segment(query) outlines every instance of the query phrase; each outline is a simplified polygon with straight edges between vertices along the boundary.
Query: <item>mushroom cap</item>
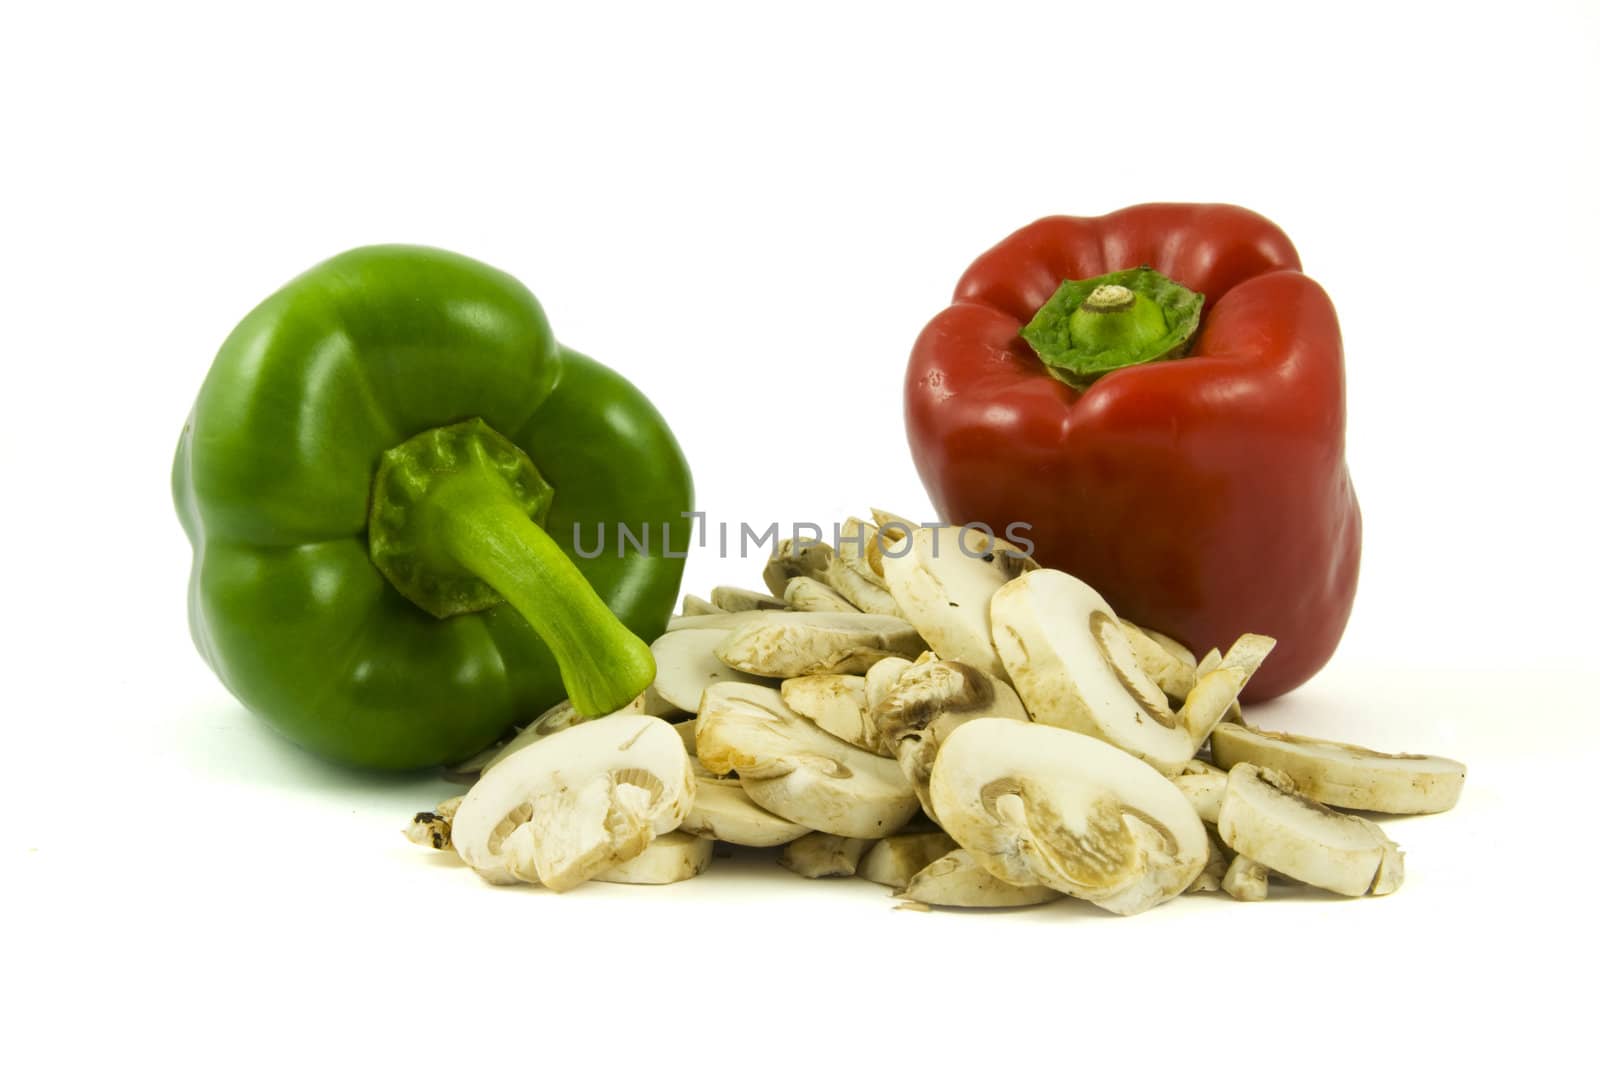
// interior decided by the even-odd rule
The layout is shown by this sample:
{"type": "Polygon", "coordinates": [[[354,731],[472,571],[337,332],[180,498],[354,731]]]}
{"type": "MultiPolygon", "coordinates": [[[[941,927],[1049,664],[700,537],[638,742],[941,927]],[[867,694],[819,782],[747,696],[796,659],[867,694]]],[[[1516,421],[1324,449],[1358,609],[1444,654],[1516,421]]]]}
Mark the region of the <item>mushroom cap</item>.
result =
{"type": "Polygon", "coordinates": [[[773,847],[791,842],[811,832],[809,828],[769,812],[752,801],[738,778],[730,776],[717,777],[697,762],[695,801],[679,827],[682,831],[696,836],[748,847],[773,847]]]}
{"type": "Polygon", "coordinates": [[[1140,911],[1182,892],[1204,866],[1209,850],[1203,825],[1179,789],[1149,766],[1098,739],[1050,726],[999,718],[979,718],[958,726],[946,739],[934,763],[930,792],[940,824],[995,876],[1012,885],[1046,885],[1125,915],[1140,911]]]}
{"type": "Polygon", "coordinates": [[[845,743],[789,709],[776,689],[746,684],[716,684],[706,690],[697,722],[697,749],[700,761],[715,774],[735,770],[753,802],[773,813],[814,830],[855,838],[875,838],[897,831],[918,812],[917,798],[894,761],[845,743]]]}
{"type": "Polygon", "coordinates": [[[452,838],[463,860],[491,880],[538,881],[557,891],[565,890],[641,853],[657,835],[675,830],[693,804],[695,784],[691,763],[675,728],[658,718],[635,714],[616,714],[578,724],[526,747],[488,769],[464,797],[452,822],[452,838]]]}

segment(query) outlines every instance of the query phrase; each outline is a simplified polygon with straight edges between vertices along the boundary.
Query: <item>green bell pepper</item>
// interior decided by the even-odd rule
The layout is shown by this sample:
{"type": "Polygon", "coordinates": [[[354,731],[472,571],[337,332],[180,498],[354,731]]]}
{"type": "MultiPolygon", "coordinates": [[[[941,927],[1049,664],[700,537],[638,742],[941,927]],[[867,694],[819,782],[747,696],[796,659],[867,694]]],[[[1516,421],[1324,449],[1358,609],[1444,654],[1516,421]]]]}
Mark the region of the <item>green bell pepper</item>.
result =
{"type": "Polygon", "coordinates": [[[687,548],[693,490],[687,464],[668,426],[644,396],[615,372],[558,344],[534,295],[505,273],[458,255],[413,246],[357,248],[310,269],[253,309],[222,345],[180,439],[173,472],[174,502],[194,551],[189,598],[190,630],[202,655],[236,698],[301,746],[337,761],[378,768],[415,768],[468,757],[568,693],[579,713],[594,716],[622,706],[651,682],[655,670],[646,642],[660,633],[675,600],[687,548]]]}

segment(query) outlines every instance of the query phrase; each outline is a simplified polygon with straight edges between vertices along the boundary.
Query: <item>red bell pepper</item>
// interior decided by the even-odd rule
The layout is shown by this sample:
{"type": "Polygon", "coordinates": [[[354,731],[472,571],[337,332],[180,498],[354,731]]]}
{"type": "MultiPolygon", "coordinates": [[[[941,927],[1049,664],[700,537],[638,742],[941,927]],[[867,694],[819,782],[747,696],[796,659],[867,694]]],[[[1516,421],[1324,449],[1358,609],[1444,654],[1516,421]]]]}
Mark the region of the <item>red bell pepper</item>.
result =
{"type": "Polygon", "coordinates": [[[1275,697],[1306,681],[1329,660],[1346,626],[1357,583],[1362,521],[1344,458],[1345,409],[1340,331],[1332,303],[1305,273],[1290,240],[1267,219],[1232,205],[1149,204],[1095,218],[1049,217],[1024,227],[978,258],[959,281],[953,303],[928,323],[913,348],[906,379],[906,427],[918,470],[939,514],[951,524],[985,523],[999,533],[1021,522],[1041,564],[1069,571],[1100,591],[1120,614],[1204,652],[1249,631],[1275,636],[1280,643],[1244,693],[1250,701],[1275,697]]]}

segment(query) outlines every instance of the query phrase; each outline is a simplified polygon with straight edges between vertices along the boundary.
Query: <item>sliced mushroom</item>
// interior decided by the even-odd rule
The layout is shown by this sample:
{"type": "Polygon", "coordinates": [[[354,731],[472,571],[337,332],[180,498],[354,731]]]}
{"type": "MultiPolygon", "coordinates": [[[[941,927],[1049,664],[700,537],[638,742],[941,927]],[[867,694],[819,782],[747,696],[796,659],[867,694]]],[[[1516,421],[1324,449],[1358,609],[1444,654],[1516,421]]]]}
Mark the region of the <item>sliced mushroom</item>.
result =
{"type": "MultiPolygon", "coordinates": [[[[569,700],[563,700],[538,716],[507,743],[486,758],[479,770],[480,776],[510,756],[543,739],[588,721],[578,713],[569,700]]],[[[649,691],[641,694],[620,710],[613,713],[644,714],[649,691]]]]}
{"type": "Polygon", "coordinates": [[[601,872],[593,879],[602,882],[638,885],[663,885],[690,879],[704,872],[711,865],[714,842],[674,830],[658,836],[637,856],[601,872]]]}
{"type": "Polygon", "coordinates": [[[559,892],[569,889],[605,870],[640,854],[656,836],[676,829],[693,804],[695,782],[690,761],[673,726],[650,716],[620,713],[584,722],[535,742],[491,766],[465,796],[452,822],[452,838],[462,859],[490,881],[535,880],[559,892]]]}
{"type": "Polygon", "coordinates": [[[1200,760],[1190,759],[1171,779],[1189,801],[1202,821],[1214,825],[1217,821],[1221,800],[1227,784],[1226,772],[1200,760]]]}
{"type": "Polygon", "coordinates": [[[408,840],[416,844],[440,850],[449,850],[452,846],[451,832],[453,818],[464,796],[457,796],[442,801],[430,811],[418,812],[405,832],[408,840]]]}
{"type": "Polygon", "coordinates": [[[782,597],[790,580],[798,575],[817,579],[823,579],[833,558],[833,550],[828,544],[818,541],[805,540],[798,543],[791,539],[784,539],[778,544],[763,571],[763,580],[774,597],[782,597]]]}
{"type": "Polygon", "coordinates": [[[897,539],[910,534],[918,525],[901,515],[873,507],[870,512],[874,522],[884,536],[885,546],[892,546],[897,539]]]}
{"type": "Polygon", "coordinates": [[[1305,736],[1223,724],[1216,726],[1211,736],[1213,756],[1224,769],[1243,762],[1279,770],[1291,777],[1299,793],[1326,805],[1391,814],[1427,814],[1449,810],[1459,800],[1467,770],[1460,762],[1437,756],[1383,753],[1347,744],[1305,736]]]}
{"type": "Polygon", "coordinates": [[[918,811],[917,797],[894,762],[843,742],[787,708],[777,690],[751,684],[716,684],[705,691],[697,724],[697,747],[700,761],[715,774],[736,771],[747,794],[761,807],[808,828],[845,837],[875,838],[899,831],[918,811]]]}
{"type": "Polygon", "coordinates": [[[1160,687],[1141,670],[1119,620],[1099,594],[1078,579],[1057,570],[1037,569],[1025,573],[996,592],[991,607],[995,644],[1026,707],[1037,721],[1095,736],[1141,758],[1165,774],[1176,774],[1205,741],[1204,732],[1197,736],[1190,730],[1201,725],[1207,733],[1244,685],[1273,642],[1263,637],[1244,637],[1235,645],[1236,659],[1221,659],[1214,670],[1200,677],[1183,708],[1174,713],[1160,687]]]}
{"type": "Polygon", "coordinates": [[[867,670],[864,677],[866,688],[865,697],[868,713],[886,698],[901,678],[914,664],[912,660],[900,657],[891,657],[880,660],[867,670]]]}
{"type": "Polygon", "coordinates": [[[961,907],[1005,907],[1037,905],[1062,898],[1063,893],[1055,889],[1039,885],[1018,886],[1007,883],[991,873],[968,850],[956,849],[934,861],[914,875],[898,895],[905,899],[934,906],[961,907]]]}
{"type": "Polygon", "coordinates": [[[727,612],[722,608],[709,601],[693,595],[685,595],[682,604],[682,615],[689,616],[713,615],[727,612]]]}
{"type": "Polygon", "coordinates": [[[942,831],[934,830],[929,832],[896,834],[876,841],[862,860],[856,872],[862,878],[897,890],[904,889],[916,874],[941,857],[958,848],[956,842],[942,831]]]}
{"type": "Polygon", "coordinates": [[[657,668],[656,677],[652,687],[664,700],[681,710],[694,711],[699,707],[701,693],[711,684],[726,681],[738,681],[750,683],[769,683],[766,679],[734,669],[717,656],[716,651],[732,632],[713,629],[686,629],[662,633],[650,646],[657,668]]]}
{"type": "Polygon", "coordinates": [[[673,727],[678,733],[687,753],[693,758],[696,754],[695,736],[696,730],[696,719],[692,718],[685,721],[673,723],[673,727]]]}
{"type": "Polygon", "coordinates": [[[1228,866],[1228,858],[1222,846],[1208,828],[1207,835],[1209,853],[1204,867],[1185,892],[1190,893],[1198,893],[1220,891],[1228,866]]]}
{"type": "Polygon", "coordinates": [[[857,747],[875,751],[875,745],[870,742],[867,718],[867,685],[865,676],[851,674],[817,674],[783,680],[780,690],[783,700],[790,709],[811,721],[830,734],[857,747]]]}
{"type": "Polygon", "coordinates": [[[779,859],[780,865],[806,878],[850,877],[854,875],[863,856],[872,845],[871,840],[813,832],[785,845],[779,859]]]}
{"type": "Polygon", "coordinates": [[[788,843],[811,832],[807,827],[784,819],[755,804],[748,795],[737,777],[715,775],[696,761],[696,792],[694,802],[679,828],[686,833],[727,843],[752,847],[771,847],[788,843]]]}
{"type": "Polygon", "coordinates": [[[1197,680],[1195,656],[1175,640],[1122,619],[1121,624],[1139,667],[1170,699],[1182,703],[1194,687],[1197,680]]]}
{"type": "Polygon", "coordinates": [[[982,531],[951,526],[915,528],[907,540],[894,545],[883,557],[884,573],[895,602],[941,658],[968,663],[994,676],[1009,680],[991,637],[990,603],[997,590],[1034,565],[1019,549],[1001,539],[986,537],[982,531]]]}
{"type": "Polygon", "coordinates": [[[1402,854],[1375,823],[1354,815],[1341,814],[1297,793],[1294,781],[1282,772],[1241,762],[1230,768],[1228,784],[1219,812],[1218,831],[1224,842],[1236,852],[1304,883],[1350,896],[1393,891],[1403,878],[1402,854]]]}
{"type": "Polygon", "coordinates": [[[740,612],[758,610],[789,610],[789,605],[782,596],[774,596],[744,588],[725,586],[719,586],[712,589],[711,600],[714,607],[725,612],[740,612]]]}
{"type": "Polygon", "coordinates": [[[917,655],[925,646],[912,627],[900,618],[870,614],[829,614],[786,611],[770,613],[765,619],[738,627],[716,649],[717,656],[731,667],[759,676],[786,678],[817,673],[853,673],[865,671],[876,662],[892,655],[917,655]]]}
{"type": "Polygon", "coordinates": [[[1181,893],[1202,869],[1209,853],[1204,827],[1179,789],[1145,763],[1095,738],[1049,726],[1000,718],[980,718],[956,727],[940,748],[931,777],[931,797],[939,823],[991,873],[1012,885],[1045,884],[1120,914],[1136,913],[1181,893]]]}
{"type": "Polygon", "coordinates": [[[836,549],[835,560],[849,567],[874,586],[884,591],[888,590],[882,567],[883,546],[877,526],[855,517],[849,517],[840,528],[838,545],[836,549]]]}
{"type": "Polygon", "coordinates": [[[1259,862],[1239,853],[1228,865],[1221,882],[1222,890],[1235,900],[1257,902],[1266,900],[1268,896],[1268,868],[1259,862]]]}
{"type": "MultiPolygon", "coordinates": [[[[954,728],[974,718],[997,717],[1028,722],[1028,714],[1010,685],[970,665],[958,661],[935,660],[907,667],[886,695],[871,706],[868,715],[878,750],[893,755],[916,793],[924,810],[937,817],[927,788],[938,750],[954,728]]],[[[868,692],[870,700],[872,680],[868,674],[868,692]]]]}
{"type": "Polygon", "coordinates": [[[791,609],[799,611],[845,613],[862,612],[856,606],[822,581],[805,576],[797,576],[790,580],[783,594],[783,600],[791,609]]]}
{"type": "Polygon", "coordinates": [[[821,579],[861,611],[870,614],[899,616],[901,610],[893,596],[884,588],[869,580],[859,571],[840,559],[835,557],[821,579]]]}

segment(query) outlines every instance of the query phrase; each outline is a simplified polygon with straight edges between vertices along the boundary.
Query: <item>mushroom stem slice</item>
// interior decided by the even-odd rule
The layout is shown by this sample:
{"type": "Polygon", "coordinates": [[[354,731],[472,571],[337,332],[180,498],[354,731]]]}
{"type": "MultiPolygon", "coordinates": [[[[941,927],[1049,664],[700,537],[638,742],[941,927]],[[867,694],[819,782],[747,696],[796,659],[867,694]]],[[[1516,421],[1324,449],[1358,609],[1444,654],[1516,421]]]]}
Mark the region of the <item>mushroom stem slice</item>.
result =
{"type": "Polygon", "coordinates": [[[1171,779],[1189,801],[1202,821],[1212,825],[1216,824],[1222,797],[1227,786],[1227,775],[1225,771],[1197,759],[1191,759],[1171,779]]]}
{"type": "Polygon", "coordinates": [[[930,787],[934,812],[942,826],[993,875],[1013,885],[1043,884],[1123,915],[1142,911],[1182,892],[1202,869],[1209,853],[1204,827],[1181,792],[1151,767],[1097,739],[1048,726],[1002,718],[979,718],[958,726],[945,740],[934,762],[930,787]]]}
{"type": "Polygon", "coordinates": [[[774,597],[782,597],[790,580],[797,576],[804,576],[819,580],[823,578],[833,557],[832,547],[821,541],[805,540],[798,543],[792,539],[782,539],[763,570],[763,580],[774,597]]]}
{"type": "Polygon", "coordinates": [[[940,658],[964,662],[1002,679],[1010,680],[991,638],[990,602],[997,590],[1035,564],[1015,546],[978,530],[949,526],[915,528],[907,539],[893,545],[883,556],[883,572],[895,601],[940,658]]]}
{"type": "Polygon", "coordinates": [[[852,838],[876,838],[898,831],[919,812],[917,797],[894,761],[845,743],[789,709],[776,689],[743,684],[716,684],[706,690],[697,722],[697,748],[700,760],[715,774],[736,771],[745,790],[756,805],[810,829],[852,838]]]}
{"type": "Polygon", "coordinates": [[[807,827],[784,819],[760,807],[751,800],[737,777],[718,777],[696,762],[696,790],[694,802],[679,828],[682,832],[731,844],[753,847],[772,847],[788,843],[811,832],[807,827]]]}
{"type": "Polygon", "coordinates": [[[453,818],[464,796],[456,796],[441,802],[431,811],[417,812],[405,832],[407,839],[416,844],[438,850],[448,850],[452,847],[451,830],[453,818]]]}
{"type": "Polygon", "coordinates": [[[1282,771],[1292,779],[1300,793],[1317,802],[1333,806],[1391,814],[1423,814],[1447,811],[1457,803],[1467,774],[1464,764],[1438,756],[1384,753],[1334,741],[1220,723],[1211,733],[1213,756],[1224,769],[1245,762],[1282,771]]]}
{"type": "Polygon", "coordinates": [[[764,678],[732,668],[717,656],[716,651],[732,632],[714,629],[686,629],[665,632],[651,644],[651,651],[658,668],[651,689],[674,708],[689,711],[698,710],[702,693],[709,685],[724,681],[737,681],[751,683],[769,683],[764,678]]]}
{"type": "Polygon", "coordinates": [[[965,849],[956,849],[931,862],[911,878],[897,895],[908,900],[933,906],[960,907],[1008,907],[1037,905],[1059,899],[1064,895],[1060,891],[1041,885],[1018,886],[1007,883],[991,873],[965,849]]]}
{"type": "Polygon", "coordinates": [[[830,734],[854,746],[875,752],[876,746],[869,741],[866,698],[867,688],[865,676],[850,674],[818,674],[784,680],[781,685],[781,697],[790,709],[811,721],[830,734]]]}
{"type": "Polygon", "coordinates": [[[1221,844],[1208,829],[1209,854],[1204,867],[1185,892],[1196,893],[1220,891],[1223,887],[1222,883],[1227,871],[1229,861],[1221,844]]]}
{"type": "Polygon", "coordinates": [[[1176,641],[1123,619],[1120,623],[1139,667],[1172,700],[1182,703],[1194,687],[1197,679],[1195,656],[1176,641]]]}
{"type": "Polygon", "coordinates": [[[1268,867],[1240,853],[1228,865],[1221,882],[1221,889],[1235,900],[1257,902],[1266,900],[1268,895],[1268,867]]]}
{"type": "Polygon", "coordinates": [[[858,673],[890,655],[916,655],[926,647],[912,627],[901,618],[871,614],[825,614],[784,611],[771,614],[768,618],[734,629],[716,649],[717,656],[729,666],[757,676],[785,678],[818,673],[858,673]]]}
{"type": "Polygon", "coordinates": [[[641,854],[597,874],[594,880],[612,883],[639,885],[663,885],[690,879],[704,872],[711,864],[714,842],[681,832],[674,831],[663,834],[652,841],[641,854]]]}
{"type": "Polygon", "coordinates": [[[800,611],[846,613],[862,612],[856,606],[822,581],[805,576],[797,576],[790,580],[783,593],[783,600],[790,609],[800,611]]]}
{"type": "Polygon", "coordinates": [[[874,842],[870,840],[813,832],[785,845],[779,859],[779,864],[805,878],[849,877],[854,875],[863,856],[874,842]]]}
{"type": "Polygon", "coordinates": [[[781,595],[775,596],[743,588],[728,586],[719,586],[712,589],[711,600],[714,607],[725,612],[740,612],[758,610],[789,610],[789,605],[781,595]]]}
{"type": "Polygon", "coordinates": [[[1374,822],[1352,815],[1340,814],[1297,793],[1292,779],[1279,771],[1241,762],[1230,768],[1228,784],[1219,812],[1218,832],[1226,844],[1235,851],[1289,877],[1348,896],[1361,896],[1379,887],[1386,892],[1396,888],[1404,874],[1399,850],[1374,822]]]}
{"type": "Polygon", "coordinates": [[[867,880],[899,890],[905,888],[916,874],[941,857],[958,848],[957,842],[941,831],[935,830],[930,832],[895,834],[875,842],[862,860],[857,870],[857,875],[867,880]]]}
{"type": "Polygon", "coordinates": [[[1245,634],[1237,639],[1216,667],[1197,677],[1195,687],[1189,692],[1178,718],[1187,729],[1196,750],[1203,745],[1212,731],[1228,713],[1245,686],[1276,644],[1276,639],[1254,634],[1245,634]]]}
{"type": "Polygon", "coordinates": [[[463,799],[452,823],[452,838],[462,859],[491,881],[536,880],[557,891],[569,889],[614,865],[639,855],[657,835],[676,829],[692,805],[696,779],[676,730],[663,720],[643,715],[621,713],[587,721],[533,743],[489,768],[463,799]]]}

